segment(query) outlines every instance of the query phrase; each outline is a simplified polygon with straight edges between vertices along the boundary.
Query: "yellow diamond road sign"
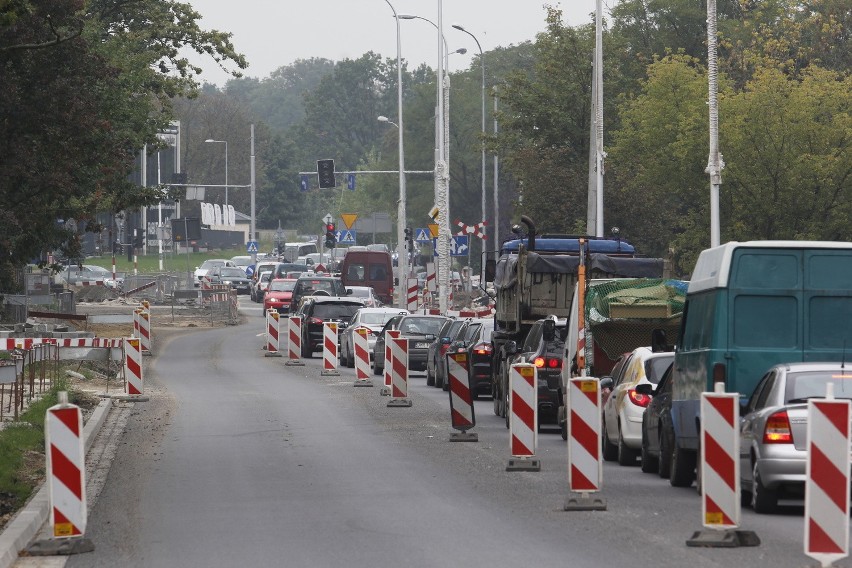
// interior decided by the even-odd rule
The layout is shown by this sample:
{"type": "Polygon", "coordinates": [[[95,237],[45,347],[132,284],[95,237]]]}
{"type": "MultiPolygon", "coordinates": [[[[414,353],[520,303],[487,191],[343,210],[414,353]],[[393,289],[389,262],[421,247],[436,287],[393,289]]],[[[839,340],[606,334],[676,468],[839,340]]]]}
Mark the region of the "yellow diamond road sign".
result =
{"type": "Polygon", "coordinates": [[[435,206],[430,210],[429,215],[433,220],[437,220],[440,211],[438,207],[436,206],[435,206]]]}
{"type": "Polygon", "coordinates": [[[357,214],[341,214],[341,217],[346,229],[351,229],[358,216],[357,214]]]}
{"type": "Polygon", "coordinates": [[[439,225],[437,224],[428,224],[428,225],[432,238],[437,238],[439,234],[439,225]]]}

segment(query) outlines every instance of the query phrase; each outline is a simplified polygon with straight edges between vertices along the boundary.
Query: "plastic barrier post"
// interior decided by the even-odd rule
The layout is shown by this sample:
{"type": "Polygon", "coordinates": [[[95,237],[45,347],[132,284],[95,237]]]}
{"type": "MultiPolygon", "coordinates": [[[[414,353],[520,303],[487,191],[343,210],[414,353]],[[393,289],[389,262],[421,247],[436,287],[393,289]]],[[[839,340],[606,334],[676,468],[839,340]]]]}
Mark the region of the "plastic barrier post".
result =
{"type": "MultiPolygon", "coordinates": [[[[48,476],[50,507],[50,524],[53,529],[53,537],[57,539],[74,539],[70,552],[84,552],[94,550],[94,546],[84,537],[87,521],[86,476],[82,414],[79,407],[68,403],[67,393],[63,391],[59,393],[59,403],[47,410],[45,425],[47,476],[48,476]]],[[[68,547],[67,540],[58,546],[68,547]]]]}
{"type": "Polygon", "coordinates": [[[417,311],[418,301],[418,280],[415,278],[408,278],[407,281],[407,307],[408,311],[413,312],[417,311]]]}
{"type": "Polygon", "coordinates": [[[400,332],[397,330],[390,330],[386,332],[385,339],[385,356],[383,372],[384,370],[384,386],[381,391],[381,396],[390,396],[391,394],[392,377],[393,357],[393,353],[391,347],[392,340],[400,337],[400,332]]]}
{"type": "Polygon", "coordinates": [[[323,369],[320,375],[327,376],[339,376],[338,365],[338,345],[337,322],[323,322],[323,369]]]}
{"type": "Polygon", "coordinates": [[[807,429],[808,435],[805,492],[805,515],[804,551],[806,555],[820,562],[823,567],[831,566],[834,561],[847,557],[849,552],[850,422],[850,401],[833,399],[833,384],[829,382],[826,400],[808,400],[808,418],[807,429]]]}
{"type": "Polygon", "coordinates": [[[568,455],[569,489],[572,493],[567,500],[563,510],[569,511],[586,510],[607,510],[606,500],[592,495],[601,491],[602,483],[601,425],[601,396],[599,379],[580,377],[569,380],[566,398],[568,429],[568,455]]]}
{"type": "Polygon", "coordinates": [[[756,546],[760,542],[752,531],[738,531],[740,520],[740,476],[739,393],[724,393],[724,383],[717,383],[715,392],[701,393],[700,412],[701,418],[700,441],[700,468],[703,525],[706,530],[696,532],[687,542],[687,546],[720,547],[756,546]]]}
{"type": "Polygon", "coordinates": [[[143,310],[138,313],[139,333],[139,337],[141,341],[141,351],[142,355],[151,356],[151,331],[150,312],[143,310]]]}
{"type": "Polygon", "coordinates": [[[395,338],[391,340],[392,362],[392,371],[391,399],[386,405],[390,407],[411,407],[412,403],[408,396],[407,390],[408,372],[408,339],[404,338],[395,338]]]}
{"type": "Polygon", "coordinates": [[[455,442],[467,441],[474,442],[478,441],[478,434],[467,431],[474,427],[476,423],[473,402],[470,390],[468,369],[469,361],[467,352],[460,352],[447,355],[448,386],[450,402],[451,424],[453,428],[460,431],[450,433],[450,441],[455,442]]]}
{"type": "Polygon", "coordinates": [[[353,386],[364,387],[372,387],[373,385],[370,375],[370,361],[368,335],[370,332],[368,328],[361,327],[354,330],[353,337],[355,367],[356,371],[356,380],[353,386]]]}
{"type": "Polygon", "coordinates": [[[124,345],[124,368],[126,383],[126,395],[142,395],[144,389],[143,372],[141,360],[141,347],[139,338],[126,338],[123,343],[124,345]]]}
{"type": "Polygon", "coordinates": [[[280,327],[279,313],[275,310],[267,310],[267,343],[265,357],[281,357],[279,333],[280,327]]]}
{"type": "Polygon", "coordinates": [[[511,366],[509,382],[510,392],[509,406],[510,418],[510,449],[512,457],[509,462],[505,471],[540,471],[540,461],[534,458],[537,445],[537,430],[536,426],[538,421],[537,394],[537,374],[535,366],[530,364],[516,364],[511,366]]]}
{"type": "Polygon", "coordinates": [[[304,362],[301,361],[301,317],[297,316],[291,316],[288,320],[288,346],[289,358],[285,365],[292,366],[304,366],[304,362]]]}

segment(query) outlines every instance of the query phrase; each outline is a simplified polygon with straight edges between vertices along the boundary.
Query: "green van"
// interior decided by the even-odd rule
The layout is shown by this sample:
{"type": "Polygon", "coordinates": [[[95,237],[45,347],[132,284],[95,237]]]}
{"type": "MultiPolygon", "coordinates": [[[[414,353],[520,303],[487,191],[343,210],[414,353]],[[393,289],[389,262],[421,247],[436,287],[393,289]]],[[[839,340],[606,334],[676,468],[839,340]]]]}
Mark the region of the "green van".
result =
{"type": "Polygon", "coordinates": [[[689,486],[694,478],[699,439],[700,393],[714,390],[714,382],[724,382],[726,392],[736,392],[747,399],[767,369],[778,363],[806,361],[839,361],[852,355],[852,243],[801,241],[751,241],[729,243],[703,251],[700,255],[689,284],[672,374],[673,386],[672,419],[674,432],[670,444],[672,485],[689,486]]]}

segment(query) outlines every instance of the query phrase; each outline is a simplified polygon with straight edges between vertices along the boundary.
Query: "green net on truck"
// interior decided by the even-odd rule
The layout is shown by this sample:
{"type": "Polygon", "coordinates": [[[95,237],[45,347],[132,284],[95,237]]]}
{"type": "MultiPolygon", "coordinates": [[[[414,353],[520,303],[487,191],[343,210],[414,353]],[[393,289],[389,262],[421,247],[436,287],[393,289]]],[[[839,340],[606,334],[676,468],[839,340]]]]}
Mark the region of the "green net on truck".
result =
{"type": "Polygon", "coordinates": [[[618,279],[589,287],[586,294],[585,311],[586,326],[594,338],[595,343],[612,359],[641,346],[650,346],[653,329],[662,329],[666,335],[666,342],[670,345],[677,344],[681,319],[686,295],[687,283],[679,280],[648,278],[634,279],[618,279]]]}

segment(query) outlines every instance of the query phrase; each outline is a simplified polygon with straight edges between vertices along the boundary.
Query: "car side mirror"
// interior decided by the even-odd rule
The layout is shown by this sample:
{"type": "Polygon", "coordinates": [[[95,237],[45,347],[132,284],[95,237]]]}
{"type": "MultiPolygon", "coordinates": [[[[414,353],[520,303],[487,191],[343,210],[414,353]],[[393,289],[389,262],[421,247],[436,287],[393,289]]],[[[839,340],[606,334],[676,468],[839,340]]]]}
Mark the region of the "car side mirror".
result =
{"type": "Polygon", "coordinates": [[[607,376],[600,379],[600,386],[601,390],[605,389],[609,389],[612,390],[613,386],[613,381],[612,377],[607,376]]]}
{"type": "Polygon", "coordinates": [[[516,342],[512,340],[507,341],[504,348],[507,355],[514,355],[518,353],[518,348],[516,342]]]}
{"type": "Polygon", "coordinates": [[[442,337],[440,341],[441,344],[444,345],[449,345],[450,343],[450,338],[448,337],[442,337]]]}
{"type": "Polygon", "coordinates": [[[654,396],[655,392],[655,388],[654,385],[647,383],[643,383],[636,386],[635,389],[636,393],[650,396],[654,396]]]}
{"type": "Polygon", "coordinates": [[[492,259],[487,259],[485,266],[485,282],[493,282],[495,278],[496,274],[496,260],[492,259]]]}

